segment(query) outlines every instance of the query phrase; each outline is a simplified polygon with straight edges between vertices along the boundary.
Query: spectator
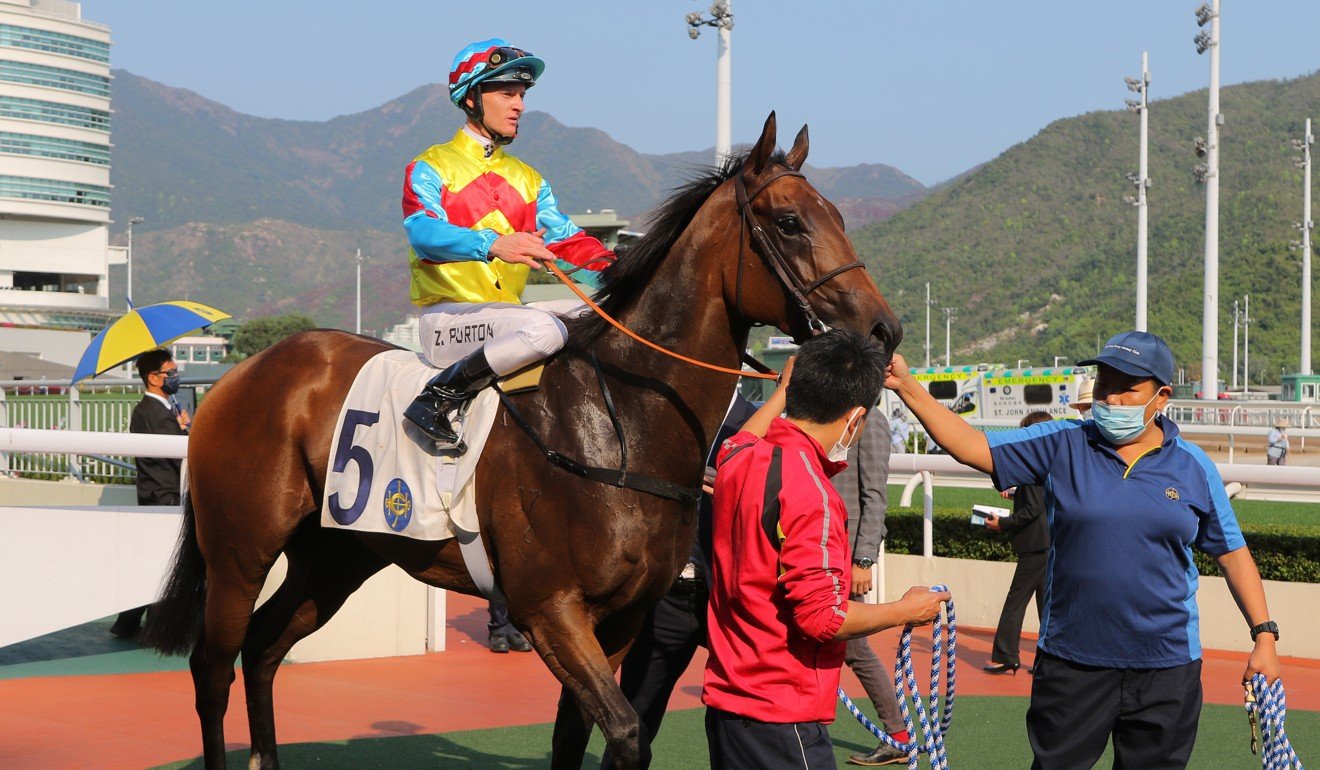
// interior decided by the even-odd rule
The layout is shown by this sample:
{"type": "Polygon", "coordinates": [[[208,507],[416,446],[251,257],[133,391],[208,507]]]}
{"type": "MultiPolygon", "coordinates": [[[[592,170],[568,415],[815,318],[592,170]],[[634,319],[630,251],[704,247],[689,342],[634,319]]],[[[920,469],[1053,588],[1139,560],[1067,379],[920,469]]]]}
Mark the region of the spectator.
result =
{"type": "MultiPolygon", "coordinates": [[[[878,406],[869,412],[856,449],[855,458],[831,480],[848,510],[848,528],[852,557],[850,601],[863,603],[872,586],[873,569],[886,533],[885,520],[887,501],[891,439],[889,423],[878,406]]],[[[890,664],[882,664],[866,637],[847,640],[844,662],[852,669],[875,708],[884,730],[899,743],[906,743],[909,739],[893,684],[890,664]]],[[[854,753],[847,759],[850,764],[873,766],[907,763],[907,754],[881,742],[874,751],[854,753]]]]}
{"type": "Polygon", "coordinates": [[[711,767],[835,768],[834,751],[825,726],[834,720],[837,686],[847,640],[906,623],[926,623],[934,618],[949,594],[915,586],[897,602],[871,606],[846,599],[850,558],[844,503],[826,479],[836,474],[864,429],[867,411],[877,403],[884,375],[885,353],[875,342],[840,328],[809,339],[783,374],[781,385],[739,433],[724,442],[718,453],[714,500],[709,622],[709,655],[703,690],[711,767]]]}
{"type": "Polygon", "coordinates": [[[1078,388],[1078,393],[1077,397],[1069,406],[1079,412],[1079,417],[1086,418],[1092,407],[1093,397],[1093,389],[1095,382],[1092,378],[1084,376],[1078,388]]]}
{"type": "MultiPolygon", "coordinates": [[[[1006,517],[987,516],[986,527],[990,530],[1007,534],[1017,558],[1017,563],[996,630],[991,656],[991,664],[982,669],[992,674],[1015,673],[1020,668],[1019,651],[1022,624],[1028,601],[1034,596],[1039,620],[1043,620],[1046,597],[1045,587],[1049,545],[1049,534],[1045,505],[1045,488],[1037,484],[1024,484],[1002,492],[1001,496],[1013,499],[1013,514],[1006,517]]],[[[1023,428],[1053,420],[1047,412],[1036,411],[1027,415],[1019,424],[1023,428]]],[[[1090,384],[1086,382],[1086,394],[1089,400],[1090,384]]]]}
{"type": "MultiPolygon", "coordinates": [[[[709,562],[711,526],[711,496],[703,493],[698,505],[698,530],[689,561],[669,591],[650,611],[637,638],[621,666],[620,687],[641,720],[652,742],[657,735],[673,690],[679,678],[687,668],[698,647],[706,645],[709,592],[709,562]]],[[[708,484],[714,475],[715,454],[723,441],[736,433],[757,409],[739,393],[735,392],[734,399],[706,459],[708,484]]],[[[612,770],[615,762],[607,749],[602,759],[601,770],[612,770]]]]}
{"type": "MultiPolygon", "coordinates": [[[[186,435],[191,418],[174,397],[180,386],[179,370],[170,353],[163,349],[156,349],[139,355],[136,364],[137,371],[144,384],[144,395],[131,414],[129,431],[133,433],[171,435],[186,435]]],[[[146,506],[178,506],[180,502],[180,476],[181,460],[170,458],[135,458],[137,475],[135,484],[138,504],[146,506]]],[[[109,630],[112,635],[122,638],[135,638],[140,630],[142,618],[148,607],[144,606],[121,612],[109,630]]]]}
{"type": "Polygon", "coordinates": [[[1289,451],[1289,440],[1285,430],[1290,426],[1288,420],[1284,418],[1279,418],[1267,435],[1267,465],[1286,465],[1289,451]]]}
{"type": "Polygon", "coordinates": [[[907,453],[908,437],[911,431],[911,427],[901,407],[895,407],[889,422],[891,447],[891,453],[907,453]]]}
{"type": "Polygon", "coordinates": [[[508,614],[507,604],[503,601],[497,600],[488,600],[488,619],[489,647],[490,651],[496,653],[507,653],[511,650],[521,652],[531,652],[533,648],[529,641],[512,624],[508,614]]]}
{"type": "Polygon", "coordinates": [[[1026,729],[1037,769],[1092,767],[1112,741],[1116,767],[1185,767],[1193,750],[1202,700],[1197,575],[1192,546],[1214,557],[1255,641],[1241,681],[1261,672],[1270,683],[1278,679],[1277,626],[1270,618],[1263,585],[1215,466],[1200,448],[1180,437],[1177,425],[1161,413],[1171,397],[1174,360],[1168,345],[1153,333],[1133,331],[1111,337],[1097,357],[1078,364],[1098,366],[1091,421],[1059,420],[1015,430],[984,434],[947,411],[911,376],[901,355],[894,355],[887,384],[958,461],[990,474],[999,488],[1038,483],[1046,486],[1051,538],[1049,596],[1038,646],[1026,729]]]}

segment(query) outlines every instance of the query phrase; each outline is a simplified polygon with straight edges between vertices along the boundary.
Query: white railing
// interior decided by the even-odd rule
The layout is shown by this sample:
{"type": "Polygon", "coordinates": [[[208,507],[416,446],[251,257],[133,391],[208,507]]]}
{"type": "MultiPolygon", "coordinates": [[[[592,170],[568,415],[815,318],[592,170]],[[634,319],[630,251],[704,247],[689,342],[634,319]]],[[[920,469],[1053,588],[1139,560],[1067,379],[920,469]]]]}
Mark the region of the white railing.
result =
{"type": "MultiPolygon", "coordinates": [[[[948,455],[892,454],[890,460],[890,481],[911,473],[905,484],[898,507],[911,508],[916,487],[920,485],[923,490],[923,556],[933,556],[933,521],[934,491],[937,479],[947,485],[991,487],[988,475],[963,465],[948,455]]],[[[1235,496],[1251,499],[1272,499],[1320,503],[1320,468],[1216,463],[1225,485],[1240,484],[1243,490],[1235,496]]]]}
{"type": "MultiPolygon", "coordinates": [[[[0,381],[0,429],[11,428],[117,433],[127,433],[132,411],[142,396],[142,382],[131,379],[108,379],[85,381],[76,387],[66,380],[20,380],[0,381]]],[[[131,456],[119,455],[104,457],[98,452],[80,452],[69,454],[26,452],[0,454],[0,473],[30,478],[70,478],[81,481],[111,484],[131,484],[136,476],[131,456]]],[[[184,378],[183,384],[189,388],[205,387],[214,383],[215,377],[184,378]]]]}

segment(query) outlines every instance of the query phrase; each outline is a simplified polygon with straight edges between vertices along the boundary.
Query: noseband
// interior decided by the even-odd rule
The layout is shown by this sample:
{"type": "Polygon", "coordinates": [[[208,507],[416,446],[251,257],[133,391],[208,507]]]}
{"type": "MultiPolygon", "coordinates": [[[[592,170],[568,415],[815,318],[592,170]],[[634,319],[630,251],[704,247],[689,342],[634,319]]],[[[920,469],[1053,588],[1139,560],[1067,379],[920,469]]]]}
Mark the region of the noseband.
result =
{"type": "MultiPolygon", "coordinates": [[[[780,170],[762,182],[749,193],[741,174],[734,177],[735,196],[743,230],[750,234],[750,239],[756,252],[796,303],[814,337],[830,328],[823,322],[811,307],[808,297],[813,291],[837,276],[855,268],[866,268],[862,261],[856,260],[830,271],[805,285],[796,275],[787,259],[775,246],[764,229],[752,215],[751,204],[769,185],[783,177],[805,177],[800,172],[792,170],[780,170]]],[[[742,308],[743,261],[742,256],[742,241],[740,237],[736,302],[739,314],[746,318],[742,308]]]]}

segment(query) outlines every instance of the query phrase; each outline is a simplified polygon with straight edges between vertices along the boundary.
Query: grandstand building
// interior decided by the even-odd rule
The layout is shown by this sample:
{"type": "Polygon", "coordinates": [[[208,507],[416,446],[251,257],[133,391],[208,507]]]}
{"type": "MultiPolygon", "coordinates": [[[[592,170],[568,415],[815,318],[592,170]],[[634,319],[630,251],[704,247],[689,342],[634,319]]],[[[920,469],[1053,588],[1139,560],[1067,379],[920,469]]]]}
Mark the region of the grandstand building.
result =
{"type": "Polygon", "coordinates": [[[108,286],[110,203],[110,28],[82,19],[81,3],[64,0],[0,0],[0,326],[98,330],[123,308],[111,310],[108,286]]]}

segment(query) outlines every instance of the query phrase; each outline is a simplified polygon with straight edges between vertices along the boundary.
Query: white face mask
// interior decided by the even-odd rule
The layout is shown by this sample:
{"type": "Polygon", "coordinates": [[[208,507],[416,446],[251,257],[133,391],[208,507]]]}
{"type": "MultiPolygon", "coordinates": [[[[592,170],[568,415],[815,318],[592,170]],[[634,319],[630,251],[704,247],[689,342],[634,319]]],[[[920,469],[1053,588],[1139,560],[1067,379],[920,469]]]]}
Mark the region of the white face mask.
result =
{"type": "Polygon", "coordinates": [[[845,462],[851,449],[859,442],[862,419],[858,419],[855,426],[852,421],[855,416],[860,415],[864,417],[865,411],[860,408],[850,415],[848,422],[838,438],[827,454],[827,458],[833,462],[845,462]],[[845,437],[849,437],[849,429],[851,425],[852,433],[850,440],[845,443],[845,437]]]}

